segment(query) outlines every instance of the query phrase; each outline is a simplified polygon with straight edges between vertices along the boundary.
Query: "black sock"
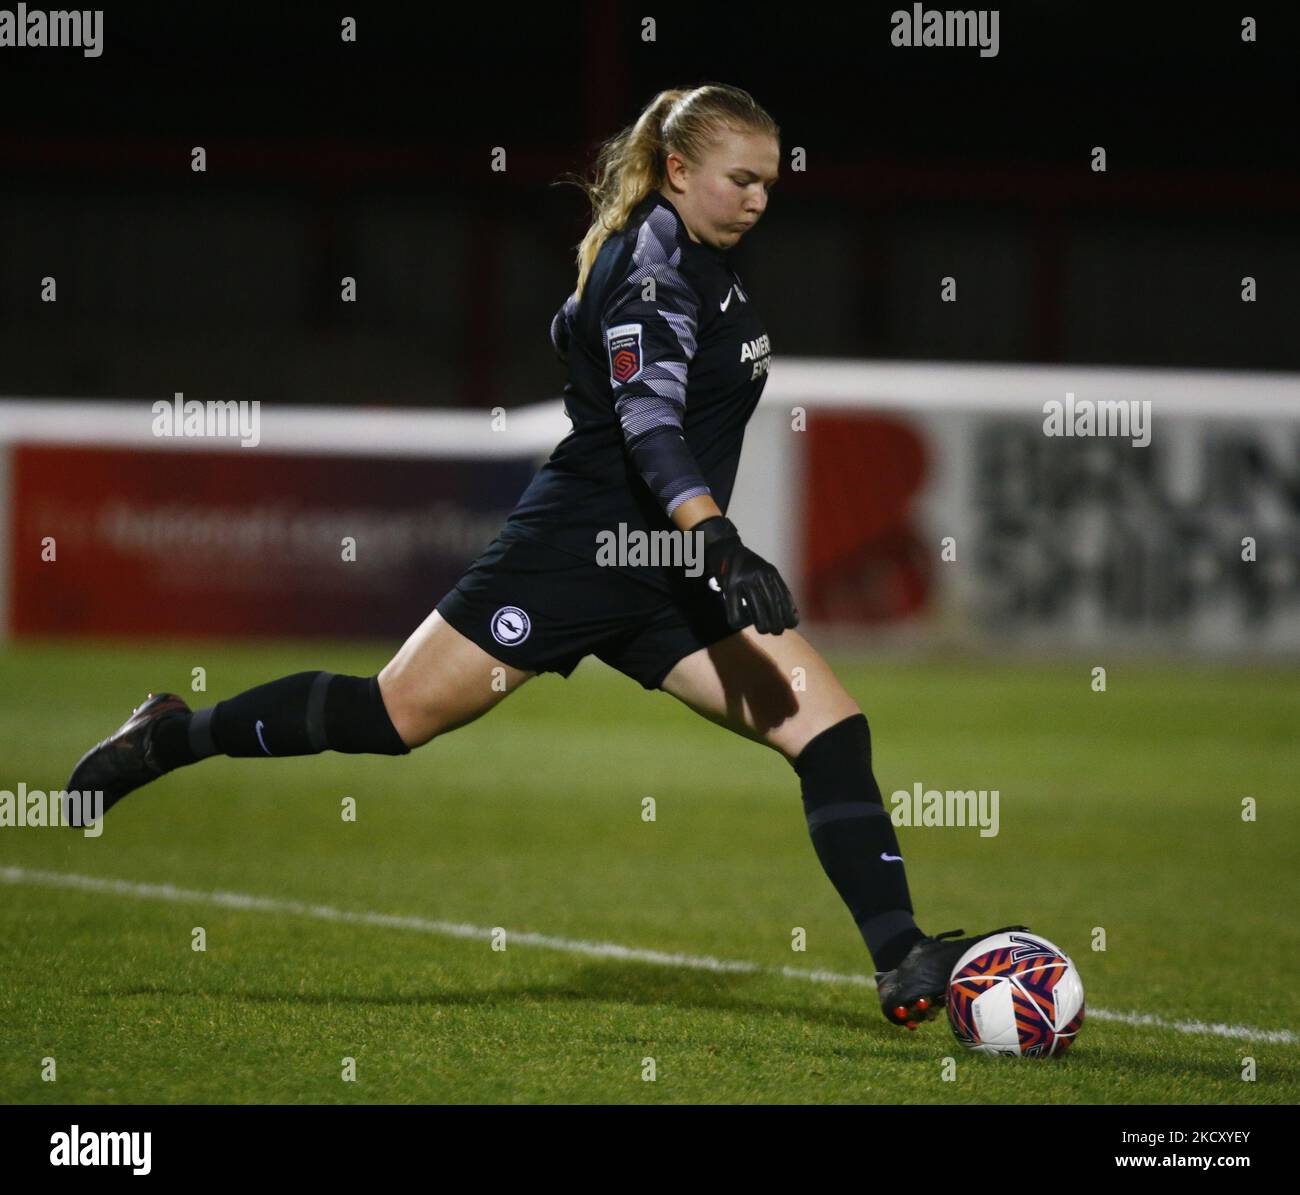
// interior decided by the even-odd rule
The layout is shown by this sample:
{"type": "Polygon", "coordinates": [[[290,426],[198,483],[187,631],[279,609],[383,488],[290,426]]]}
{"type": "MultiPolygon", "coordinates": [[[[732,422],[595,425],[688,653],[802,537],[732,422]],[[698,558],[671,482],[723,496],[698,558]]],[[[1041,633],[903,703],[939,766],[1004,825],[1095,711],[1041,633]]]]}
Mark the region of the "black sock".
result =
{"type": "Polygon", "coordinates": [[[894,969],[923,933],[916,924],[895,831],[872,772],[870,731],[866,717],[861,713],[848,717],[812,738],[792,764],[801,779],[804,808],[815,850],[825,872],[848,907],[879,972],[894,969]]]}
{"type": "Polygon", "coordinates": [[[256,687],[206,709],[161,719],[153,731],[154,750],[160,762],[169,770],[218,753],[233,757],[300,756],[331,750],[347,753],[406,754],[410,750],[398,735],[383,704],[377,676],[355,677],[318,671],[297,673],[256,687]]]}

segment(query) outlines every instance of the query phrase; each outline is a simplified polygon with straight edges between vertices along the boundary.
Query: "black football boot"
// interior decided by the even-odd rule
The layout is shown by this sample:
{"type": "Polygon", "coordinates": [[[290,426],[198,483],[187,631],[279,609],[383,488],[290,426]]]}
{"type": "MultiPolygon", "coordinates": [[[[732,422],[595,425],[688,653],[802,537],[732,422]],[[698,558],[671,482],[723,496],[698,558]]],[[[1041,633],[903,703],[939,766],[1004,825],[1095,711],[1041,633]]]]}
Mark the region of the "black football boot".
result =
{"type": "MultiPolygon", "coordinates": [[[[188,713],[191,709],[181,697],[169,693],[149,694],[146,702],[132,711],[132,716],[111,735],[86,752],[77,764],[67,785],[67,792],[76,794],[102,792],[105,812],[126,795],[167,771],[157,760],[153,750],[152,733],[160,719],[178,713],[188,713]]],[[[83,801],[65,796],[63,802],[65,824],[79,827],[96,821],[95,813],[83,801]],[[88,813],[82,821],[83,810],[88,813]]]]}
{"type": "Polygon", "coordinates": [[[928,1019],[946,1004],[948,981],[957,963],[970,948],[983,939],[1006,931],[1026,931],[1028,926],[1011,925],[972,937],[962,937],[964,930],[946,931],[933,937],[927,936],[915,943],[896,969],[876,973],[875,978],[884,1016],[893,1024],[913,1029],[921,1022],[928,1019]]]}

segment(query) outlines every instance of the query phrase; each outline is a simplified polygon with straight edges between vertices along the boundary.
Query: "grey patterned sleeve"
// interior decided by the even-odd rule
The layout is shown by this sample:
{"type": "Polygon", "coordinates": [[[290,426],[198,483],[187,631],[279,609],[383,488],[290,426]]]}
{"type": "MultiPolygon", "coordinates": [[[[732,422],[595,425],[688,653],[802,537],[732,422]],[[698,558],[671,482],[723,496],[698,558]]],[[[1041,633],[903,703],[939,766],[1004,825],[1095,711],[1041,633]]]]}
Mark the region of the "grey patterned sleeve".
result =
{"type": "Polygon", "coordinates": [[[612,397],[629,455],[644,480],[669,517],[683,501],[711,492],[682,433],[688,367],[695,353],[700,299],[679,270],[681,250],[676,243],[676,225],[671,213],[656,207],[641,226],[628,277],[614,290],[602,315],[601,327],[609,360],[612,397]]]}
{"type": "Polygon", "coordinates": [[[571,293],[553,317],[550,329],[550,337],[553,348],[561,362],[567,363],[568,351],[572,333],[571,321],[576,312],[578,305],[576,294],[571,293]]]}

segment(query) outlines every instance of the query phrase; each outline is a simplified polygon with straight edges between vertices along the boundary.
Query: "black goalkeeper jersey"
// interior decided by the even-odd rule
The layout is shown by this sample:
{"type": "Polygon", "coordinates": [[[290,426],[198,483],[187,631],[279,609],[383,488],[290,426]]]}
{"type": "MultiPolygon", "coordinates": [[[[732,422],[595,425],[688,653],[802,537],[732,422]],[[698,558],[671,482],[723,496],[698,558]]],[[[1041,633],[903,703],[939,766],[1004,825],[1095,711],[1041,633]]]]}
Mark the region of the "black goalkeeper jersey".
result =
{"type": "MultiPolygon", "coordinates": [[[[760,314],[721,250],[692,241],[673,204],[653,190],[632,211],[624,228],[608,236],[596,258],[579,302],[572,294],[552,320],[551,343],[569,368],[563,403],[573,426],[532,480],[503,528],[503,536],[523,535],[585,560],[595,561],[599,532],[670,530],[672,509],[692,497],[709,492],[724,513],[732,493],[745,428],[766,383],[770,348],[760,314]]],[[[627,566],[623,570],[664,589],[663,570],[653,566],[627,566]]]]}

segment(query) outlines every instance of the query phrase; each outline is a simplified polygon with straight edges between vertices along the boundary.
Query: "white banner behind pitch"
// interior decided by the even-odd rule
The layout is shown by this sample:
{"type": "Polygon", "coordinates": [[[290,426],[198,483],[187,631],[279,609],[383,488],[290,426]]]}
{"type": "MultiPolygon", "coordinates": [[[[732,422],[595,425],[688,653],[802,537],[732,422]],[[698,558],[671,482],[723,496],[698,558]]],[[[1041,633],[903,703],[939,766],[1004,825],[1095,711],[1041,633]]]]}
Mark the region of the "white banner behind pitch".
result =
{"type": "MultiPolygon", "coordinates": [[[[925,560],[925,604],[900,616],[845,617],[845,603],[821,623],[893,638],[1073,650],[1100,646],[1233,656],[1300,655],[1300,380],[1290,375],[1191,374],[1156,371],[797,362],[784,379],[775,365],[768,393],[750,425],[731,513],[744,535],[790,577],[802,610],[816,605],[816,520],[845,519],[844,499],[832,510],[814,510],[807,470],[828,456],[815,445],[818,415],[834,414],[834,435],[845,440],[853,418],[894,421],[912,432],[923,447],[925,472],[911,503],[909,527],[925,560]],[[1101,401],[1150,404],[1126,436],[1099,418],[1101,401]]],[[[872,486],[864,475],[862,507],[851,515],[870,523],[872,486]]],[[[866,545],[861,552],[862,570],[881,571],[866,545]]]]}

